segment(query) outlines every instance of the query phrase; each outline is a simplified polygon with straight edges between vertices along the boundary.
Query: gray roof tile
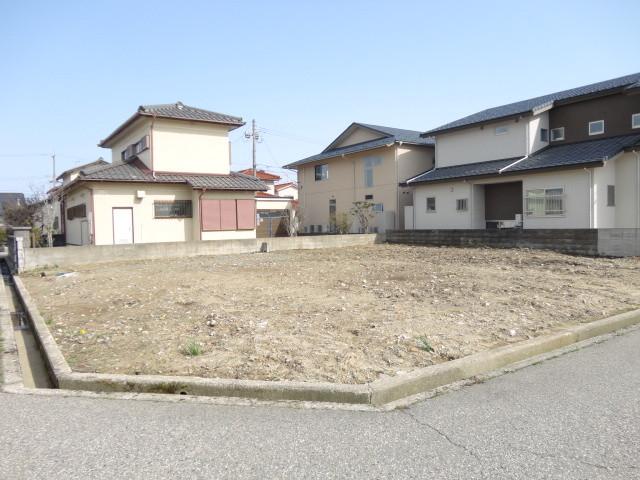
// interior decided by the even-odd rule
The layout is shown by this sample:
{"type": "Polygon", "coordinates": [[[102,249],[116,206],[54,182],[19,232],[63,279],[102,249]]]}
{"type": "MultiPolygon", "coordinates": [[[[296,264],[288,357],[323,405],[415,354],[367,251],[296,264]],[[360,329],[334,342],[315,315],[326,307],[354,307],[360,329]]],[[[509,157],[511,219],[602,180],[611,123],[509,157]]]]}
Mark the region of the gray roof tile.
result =
{"type": "Polygon", "coordinates": [[[158,173],[154,176],[151,172],[139,162],[107,166],[80,176],[78,180],[89,181],[106,181],[152,183],[185,184],[197,189],[230,190],[263,191],[267,190],[266,184],[253,177],[237,173],[232,173],[228,175],[189,174],[167,173],[158,173]]]}
{"type": "Polygon", "coordinates": [[[142,115],[155,115],[159,117],[220,123],[240,126],[245,125],[241,117],[234,116],[189,106],[179,101],[173,104],[168,104],[146,105],[140,106],[138,112],[142,115]]]}
{"type": "Polygon", "coordinates": [[[499,175],[553,168],[579,166],[593,163],[606,161],[629,147],[640,144],[640,134],[636,134],[569,144],[556,145],[545,148],[524,159],[518,158],[503,159],[484,162],[473,163],[433,169],[407,180],[408,185],[468,178],[480,176],[488,176],[499,175]]]}
{"type": "Polygon", "coordinates": [[[592,84],[550,94],[484,110],[462,118],[425,132],[424,135],[432,135],[446,131],[468,126],[479,123],[483,123],[520,114],[526,114],[545,107],[553,105],[554,102],[571,99],[585,95],[593,94],[624,87],[634,88],[640,85],[640,73],[633,74],[592,84]]]}
{"type": "Polygon", "coordinates": [[[385,136],[381,138],[343,147],[335,148],[326,150],[320,153],[286,165],[282,168],[287,168],[294,169],[301,165],[307,164],[328,159],[337,157],[348,154],[356,153],[382,147],[391,143],[401,142],[420,145],[433,146],[435,143],[433,138],[425,138],[420,136],[421,132],[417,131],[380,126],[361,123],[353,123],[349,128],[353,126],[362,126],[379,132],[385,136]]]}

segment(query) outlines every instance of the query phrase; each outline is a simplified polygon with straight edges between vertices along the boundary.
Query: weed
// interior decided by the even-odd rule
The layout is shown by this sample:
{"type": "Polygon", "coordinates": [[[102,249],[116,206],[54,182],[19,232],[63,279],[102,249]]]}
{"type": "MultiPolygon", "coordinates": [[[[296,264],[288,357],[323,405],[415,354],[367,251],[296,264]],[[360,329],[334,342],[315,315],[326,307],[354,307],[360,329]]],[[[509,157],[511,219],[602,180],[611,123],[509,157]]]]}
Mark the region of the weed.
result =
{"type": "Polygon", "coordinates": [[[196,342],[192,340],[193,341],[190,341],[183,347],[182,352],[184,355],[193,357],[201,355],[203,352],[201,345],[196,342]]]}
{"type": "Polygon", "coordinates": [[[426,352],[432,352],[435,350],[434,349],[430,343],[427,336],[425,335],[421,335],[423,336],[417,337],[417,347],[422,350],[426,352]]]}

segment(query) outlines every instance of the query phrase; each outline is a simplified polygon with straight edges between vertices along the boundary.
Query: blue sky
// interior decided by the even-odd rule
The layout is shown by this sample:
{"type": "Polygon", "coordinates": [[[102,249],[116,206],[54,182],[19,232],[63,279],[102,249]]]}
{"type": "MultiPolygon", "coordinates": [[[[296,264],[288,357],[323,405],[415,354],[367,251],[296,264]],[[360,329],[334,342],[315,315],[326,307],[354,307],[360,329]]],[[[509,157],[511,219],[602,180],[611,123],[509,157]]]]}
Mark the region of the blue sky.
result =
{"type": "MultiPolygon", "coordinates": [[[[39,2],[0,0],[0,191],[25,191],[45,186],[51,174],[50,154],[56,152],[58,171],[111,154],[95,145],[143,104],[182,101],[187,104],[257,120],[265,141],[258,146],[258,164],[283,175],[294,176],[277,167],[320,151],[353,121],[425,130],[488,107],[640,71],[640,52],[637,33],[640,5],[638,1],[435,2],[417,1],[330,1],[156,2],[82,1],[39,2]]],[[[251,147],[243,138],[244,127],[231,133],[235,169],[250,166],[251,147]]]]}

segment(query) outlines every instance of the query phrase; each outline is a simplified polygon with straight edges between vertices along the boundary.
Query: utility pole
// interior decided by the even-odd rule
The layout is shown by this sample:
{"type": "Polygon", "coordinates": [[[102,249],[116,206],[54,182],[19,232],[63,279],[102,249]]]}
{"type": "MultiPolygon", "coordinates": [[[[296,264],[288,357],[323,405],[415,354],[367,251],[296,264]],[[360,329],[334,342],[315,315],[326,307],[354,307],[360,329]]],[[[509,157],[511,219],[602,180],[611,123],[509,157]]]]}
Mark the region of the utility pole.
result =
{"type": "MultiPolygon", "coordinates": [[[[47,241],[49,248],[53,247],[53,237],[54,211],[54,198],[55,192],[51,192],[45,199],[46,204],[48,205],[46,219],[46,227],[47,241]]],[[[55,188],[56,180],[56,156],[54,152],[51,156],[52,160],[52,172],[51,189],[55,188]]]]}
{"type": "Polygon", "coordinates": [[[252,138],[252,166],[253,176],[256,177],[256,143],[262,141],[260,134],[256,128],[256,122],[254,118],[252,121],[252,128],[251,132],[245,132],[245,138],[247,139],[252,138]]]}
{"type": "Polygon", "coordinates": [[[56,177],[56,157],[55,153],[51,155],[52,161],[52,187],[56,186],[55,185],[56,177]]]}

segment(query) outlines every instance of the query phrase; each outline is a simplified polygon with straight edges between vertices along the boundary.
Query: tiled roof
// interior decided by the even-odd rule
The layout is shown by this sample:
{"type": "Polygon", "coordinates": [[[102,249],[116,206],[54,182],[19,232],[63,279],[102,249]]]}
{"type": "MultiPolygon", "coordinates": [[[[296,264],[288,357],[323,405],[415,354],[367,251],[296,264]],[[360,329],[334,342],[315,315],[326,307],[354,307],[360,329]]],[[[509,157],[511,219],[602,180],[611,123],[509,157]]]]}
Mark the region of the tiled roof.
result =
{"type": "Polygon", "coordinates": [[[109,165],[102,157],[97,160],[89,163],[74,167],[70,169],[63,171],[56,179],[58,180],[65,176],[65,175],[70,174],[75,172],[79,172],[87,174],[91,172],[104,166],[109,165]]]}
{"type": "Polygon", "coordinates": [[[142,105],[138,107],[137,111],[106,138],[98,144],[102,147],[109,147],[111,141],[136,120],[141,117],[153,117],[204,122],[227,125],[233,129],[244,125],[242,118],[230,115],[202,109],[185,105],[179,101],[173,104],[142,105]]]}
{"type": "Polygon", "coordinates": [[[139,107],[138,114],[168,118],[202,121],[227,124],[240,126],[245,125],[241,117],[234,116],[217,112],[202,109],[186,105],[179,101],[172,104],[145,105],[139,107]]]}
{"type": "Polygon", "coordinates": [[[145,183],[162,183],[187,184],[196,189],[266,191],[267,186],[256,178],[238,173],[232,173],[228,175],[198,174],[160,173],[153,174],[138,161],[134,163],[127,163],[107,166],[88,174],[79,176],[79,180],[86,181],[140,182],[145,183]]]}
{"type": "Polygon", "coordinates": [[[551,106],[556,102],[571,99],[585,95],[594,94],[625,87],[634,88],[640,84],[640,73],[636,73],[630,75],[558,92],[484,110],[462,118],[426,132],[422,135],[432,135],[449,130],[456,129],[479,123],[483,123],[522,114],[527,114],[551,106]]]}
{"type": "Polygon", "coordinates": [[[291,187],[296,189],[298,188],[296,183],[294,182],[286,182],[288,183],[277,184],[274,186],[275,190],[277,191],[291,187]]]}
{"type": "Polygon", "coordinates": [[[352,145],[325,150],[319,154],[308,157],[284,166],[284,168],[289,168],[294,169],[301,165],[315,162],[348,154],[356,153],[382,147],[386,145],[401,142],[422,145],[427,145],[431,146],[435,144],[433,138],[422,138],[419,131],[415,131],[360,123],[353,123],[349,128],[356,126],[360,126],[377,131],[385,136],[384,137],[352,145]]]}
{"type": "Polygon", "coordinates": [[[582,166],[606,161],[629,147],[640,144],[640,134],[636,134],[582,142],[570,144],[555,145],[543,149],[526,158],[513,158],[466,164],[433,169],[407,180],[408,185],[468,178],[482,176],[495,176],[543,169],[582,166]]]}
{"type": "MultiPolygon", "coordinates": [[[[270,181],[275,181],[280,179],[281,177],[275,174],[270,173],[263,170],[256,170],[256,177],[261,180],[270,181]]],[[[253,176],[253,168],[248,168],[237,172],[246,175],[253,176]]]]}

